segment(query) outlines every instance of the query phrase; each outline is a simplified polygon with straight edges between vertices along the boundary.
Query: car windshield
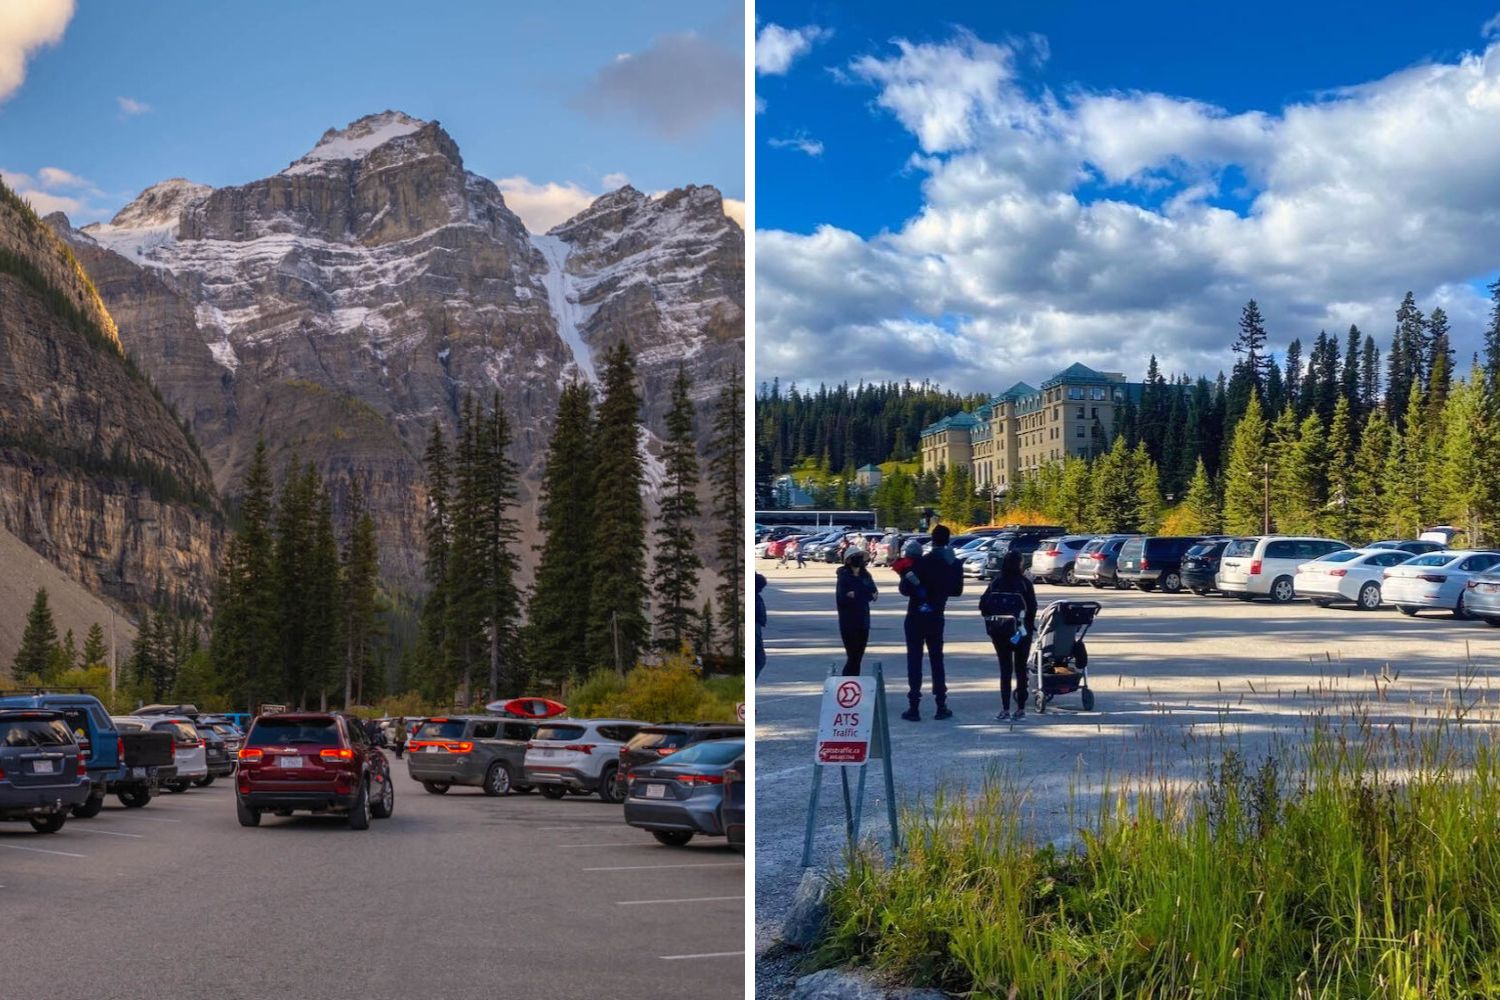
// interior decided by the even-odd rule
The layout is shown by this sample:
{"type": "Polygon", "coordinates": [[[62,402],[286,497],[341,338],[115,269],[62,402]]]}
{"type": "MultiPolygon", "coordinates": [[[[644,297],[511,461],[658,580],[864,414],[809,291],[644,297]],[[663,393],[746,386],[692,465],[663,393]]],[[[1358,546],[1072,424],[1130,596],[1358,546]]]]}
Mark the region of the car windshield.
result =
{"type": "Polygon", "coordinates": [[[565,741],[578,739],[586,733],[585,727],[577,725],[555,725],[543,725],[538,727],[535,739],[539,741],[565,741]]]}
{"type": "Polygon", "coordinates": [[[13,718],[0,721],[0,732],[4,732],[3,745],[10,748],[69,745],[73,742],[66,724],[60,719],[35,718],[37,719],[13,718]]]}
{"type": "Polygon", "coordinates": [[[636,750],[653,749],[673,749],[682,747],[687,741],[687,734],[680,731],[662,731],[658,732],[641,732],[631,739],[628,745],[628,749],[636,750]]]}
{"type": "Polygon", "coordinates": [[[1255,538],[1243,538],[1232,540],[1227,544],[1223,554],[1229,557],[1248,556],[1253,554],[1259,540],[1255,538]]]}
{"type": "Polygon", "coordinates": [[[1433,553],[1419,556],[1405,562],[1403,566],[1441,566],[1456,558],[1448,553],[1433,553]]]}
{"type": "Polygon", "coordinates": [[[449,739],[455,739],[463,735],[465,724],[463,720],[440,719],[427,721],[416,734],[417,739],[430,739],[434,740],[449,739]]]}
{"type": "Polygon", "coordinates": [[[727,765],[744,754],[744,740],[724,740],[700,742],[669,756],[665,761],[671,764],[727,765]]]}
{"type": "Polygon", "coordinates": [[[246,741],[247,745],[253,747],[300,744],[313,744],[323,746],[339,746],[340,740],[335,719],[301,719],[291,720],[270,718],[258,720],[254,723],[246,741]]]}

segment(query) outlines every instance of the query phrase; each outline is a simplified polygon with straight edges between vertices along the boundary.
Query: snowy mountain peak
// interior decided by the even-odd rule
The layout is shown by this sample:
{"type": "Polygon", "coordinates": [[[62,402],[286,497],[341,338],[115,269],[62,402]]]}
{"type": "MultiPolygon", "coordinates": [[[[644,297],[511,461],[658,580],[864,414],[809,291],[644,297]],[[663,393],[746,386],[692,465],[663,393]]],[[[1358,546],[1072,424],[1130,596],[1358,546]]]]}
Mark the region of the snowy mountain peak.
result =
{"type": "Polygon", "coordinates": [[[432,124],[398,111],[388,110],[383,112],[362,117],[342,129],[331,128],[325,132],[313,149],[288,167],[282,174],[308,173],[317,170],[323,163],[363,159],[378,148],[390,142],[413,134],[432,124]]]}
{"type": "Polygon", "coordinates": [[[146,189],[116,214],[108,225],[117,229],[143,229],[170,226],[175,227],[182,212],[208,198],[214,188],[180,178],[173,178],[156,184],[146,189]]]}

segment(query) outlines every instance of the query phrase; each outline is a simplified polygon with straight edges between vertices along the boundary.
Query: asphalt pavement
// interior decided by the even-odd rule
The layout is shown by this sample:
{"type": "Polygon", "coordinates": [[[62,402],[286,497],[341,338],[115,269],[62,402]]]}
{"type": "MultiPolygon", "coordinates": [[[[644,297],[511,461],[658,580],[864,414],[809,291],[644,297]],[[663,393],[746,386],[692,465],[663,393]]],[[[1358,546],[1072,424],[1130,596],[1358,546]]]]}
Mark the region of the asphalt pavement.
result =
{"type": "Polygon", "coordinates": [[[257,829],[238,826],[230,780],[155,798],[143,809],[127,810],[112,795],[99,817],[72,820],[56,835],[36,835],[26,823],[0,823],[0,997],[85,997],[116,1000],[191,996],[228,1000],[305,995],[325,1000],[476,996],[571,999],[743,997],[745,877],[743,854],[714,839],[670,849],[622,821],[622,808],[579,796],[553,802],[535,794],[490,798],[471,788],[432,796],[407,777],[405,761],[393,761],[397,794],[395,815],[359,833],[338,818],[265,816],[257,829]]]}
{"type": "MultiPolygon", "coordinates": [[[[1364,711],[1399,722],[1438,714],[1483,699],[1469,718],[1493,720],[1500,702],[1493,690],[1500,664],[1500,630],[1433,611],[1408,619],[1391,609],[1364,613],[1348,607],[1318,608],[1303,600],[1284,606],[1222,598],[1038,585],[1038,600],[1095,599],[1104,607],[1086,641],[1097,711],[1084,714],[1077,696],[1061,698],[1042,716],[1030,705],[1024,723],[994,722],[999,706],[997,662],[976,610],[983,585],[967,580],[966,593],[948,604],[946,646],[951,721],[934,721],[930,692],[922,703],[922,722],[905,722],[906,680],[902,623],[906,605],[890,569],[873,570],[881,595],[874,607],[867,665],[879,660],[885,669],[898,803],[911,806],[940,787],[960,791],[997,772],[1016,780],[1024,826],[1037,838],[1067,842],[1106,785],[1151,777],[1189,781],[1227,747],[1256,760],[1278,739],[1297,737],[1316,716],[1328,721],[1364,711]]],[[[755,567],[768,577],[767,665],[756,684],[756,953],[771,947],[798,881],[820,694],[831,665],[843,663],[833,603],[833,565],[779,568],[764,559],[755,567]]],[[[836,864],[845,841],[843,809],[835,773],[826,776],[814,838],[818,865],[836,864]]],[[[878,763],[870,774],[863,832],[874,839],[888,835],[878,763]]],[[[785,995],[786,962],[758,968],[756,996],[785,995]]]]}

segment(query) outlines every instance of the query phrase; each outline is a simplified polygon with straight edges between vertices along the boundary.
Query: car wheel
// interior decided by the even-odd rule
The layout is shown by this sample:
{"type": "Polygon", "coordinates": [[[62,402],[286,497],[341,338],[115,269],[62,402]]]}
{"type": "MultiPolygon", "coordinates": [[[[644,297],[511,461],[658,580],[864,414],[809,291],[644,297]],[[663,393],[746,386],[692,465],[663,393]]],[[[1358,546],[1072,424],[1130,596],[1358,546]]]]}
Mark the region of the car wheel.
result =
{"type": "Polygon", "coordinates": [[[1295,596],[1294,583],[1290,577],[1283,576],[1277,578],[1272,584],[1270,595],[1273,603],[1282,604],[1291,602],[1295,596]]]}
{"type": "Polygon", "coordinates": [[[1454,608],[1453,615],[1456,620],[1468,620],[1470,615],[1465,605],[1464,594],[1460,592],[1458,599],[1454,608]]]}
{"type": "Polygon", "coordinates": [[[438,795],[445,794],[451,787],[449,783],[441,782],[423,781],[422,785],[427,792],[438,795]]]}
{"type": "Polygon", "coordinates": [[[1487,616],[1482,619],[1486,625],[1493,627],[1500,628],[1500,617],[1492,616],[1487,616]]]}
{"type": "Polygon", "coordinates": [[[62,829],[68,817],[67,811],[54,813],[43,817],[34,817],[30,819],[30,824],[37,833],[48,834],[56,833],[62,829]]]}
{"type": "Polygon", "coordinates": [[[598,791],[598,795],[602,801],[612,804],[620,804],[623,800],[617,781],[617,767],[605,767],[601,775],[598,791]]]}
{"type": "Polygon", "coordinates": [[[567,789],[560,785],[541,785],[540,788],[541,793],[547,798],[555,800],[563,799],[567,794],[567,789]]]}
{"type": "Polygon", "coordinates": [[[1357,605],[1361,610],[1372,611],[1377,610],[1381,604],[1381,593],[1380,586],[1373,582],[1367,582],[1359,591],[1357,605]]]}
{"type": "Polygon", "coordinates": [[[1135,584],[1138,590],[1149,593],[1155,590],[1157,584],[1144,581],[1139,581],[1135,584]]]}
{"type": "Polygon", "coordinates": [[[74,817],[84,819],[96,817],[103,808],[104,800],[104,793],[101,789],[97,794],[91,794],[84,803],[72,807],[71,812],[74,817]]]}
{"type": "Polygon", "coordinates": [[[1182,581],[1179,573],[1169,571],[1162,579],[1161,584],[1162,588],[1166,593],[1173,594],[1179,593],[1182,588],[1182,581]]]}
{"type": "Polygon", "coordinates": [[[236,806],[238,822],[242,827],[255,827],[260,824],[261,816],[260,811],[249,806],[238,796],[236,796],[236,806]]]}
{"type": "Polygon", "coordinates": [[[141,808],[148,804],[152,797],[151,791],[147,788],[136,788],[117,791],[117,796],[123,805],[128,808],[141,808]]]}
{"type": "Polygon", "coordinates": [[[1409,617],[1415,616],[1418,610],[1416,607],[1407,605],[1397,605],[1397,610],[1402,614],[1409,617]]]}
{"type": "Polygon", "coordinates": [[[512,791],[513,794],[523,795],[532,793],[535,789],[535,786],[518,784],[513,786],[512,791]]]}
{"type": "Polygon", "coordinates": [[[374,818],[386,819],[393,815],[395,798],[393,783],[387,773],[380,781],[380,793],[376,801],[372,804],[371,813],[374,818]]]}
{"type": "Polygon", "coordinates": [[[1073,564],[1069,564],[1065,569],[1063,576],[1063,583],[1067,586],[1072,587],[1077,585],[1078,581],[1073,564]]]}
{"type": "Polygon", "coordinates": [[[1207,596],[1211,592],[1206,588],[1191,588],[1192,592],[1193,593],[1198,596],[1207,596]]]}
{"type": "Polygon", "coordinates": [[[483,789],[487,796],[501,796],[509,794],[512,790],[512,777],[509,767],[502,762],[497,761],[492,764],[486,774],[483,789]]]}
{"type": "Polygon", "coordinates": [[[365,779],[361,784],[348,815],[348,823],[351,830],[368,830],[371,820],[371,809],[369,780],[365,779]]]}
{"type": "Polygon", "coordinates": [[[1090,585],[1095,589],[1103,589],[1104,585],[1103,583],[1096,580],[1090,580],[1090,585]]]}
{"type": "Polygon", "coordinates": [[[211,775],[196,779],[191,783],[196,787],[207,787],[214,783],[215,777],[216,776],[211,775]]]}
{"type": "Polygon", "coordinates": [[[1239,593],[1233,594],[1237,599],[1246,602],[1250,602],[1254,600],[1254,595],[1247,592],[1239,593]]]}
{"type": "Polygon", "coordinates": [[[652,832],[654,837],[661,843],[667,846],[676,847],[684,846],[692,840],[694,835],[692,832],[675,830],[658,830],[652,832]]]}
{"type": "Polygon", "coordinates": [[[1331,605],[1332,601],[1327,599],[1317,598],[1311,599],[1311,603],[1320,608],[1327,608],[1331,605]]]}

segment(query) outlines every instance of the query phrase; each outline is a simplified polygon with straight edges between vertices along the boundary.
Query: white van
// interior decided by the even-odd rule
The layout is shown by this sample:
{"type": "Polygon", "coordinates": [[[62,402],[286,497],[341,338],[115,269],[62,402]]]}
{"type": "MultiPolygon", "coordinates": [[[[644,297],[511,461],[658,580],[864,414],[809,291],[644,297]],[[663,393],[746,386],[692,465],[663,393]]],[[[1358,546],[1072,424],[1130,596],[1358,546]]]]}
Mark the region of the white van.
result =
{"type": "Polygon", "coordinates": [[[1215,583],[1221,592],[1246,600],[1259,596],[1268,596],[1276,603],[1288,603],[1295,597],[1295,576],[1299,565],[1336,551],[1351,548],[1348,544],[1332,539],[1307,536],[1285,536],[1270,535],[1238,538],[1230,541],[1224,550],[1215,583]]]}

